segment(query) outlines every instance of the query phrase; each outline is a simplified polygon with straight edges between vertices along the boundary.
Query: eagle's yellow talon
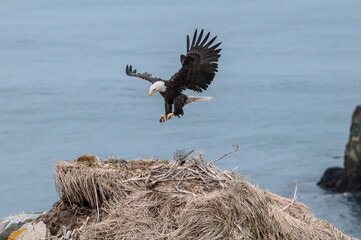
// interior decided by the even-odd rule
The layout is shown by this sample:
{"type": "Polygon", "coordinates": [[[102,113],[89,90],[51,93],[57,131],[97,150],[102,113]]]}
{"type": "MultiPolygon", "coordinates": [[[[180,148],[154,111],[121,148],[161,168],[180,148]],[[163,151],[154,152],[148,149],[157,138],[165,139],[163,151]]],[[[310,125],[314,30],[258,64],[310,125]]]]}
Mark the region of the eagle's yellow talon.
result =
{"type": "Polygon", "coordinates": [[[166,117],[167,120],[171,118],[174,114],[175,113],[169,113],[166,117]]]}
{"type": "Polygon", "coordinates": [[[159,117],[159,122],[164,122],[165,120],[165,116],[167,115],[164,114],[159,117]]]}

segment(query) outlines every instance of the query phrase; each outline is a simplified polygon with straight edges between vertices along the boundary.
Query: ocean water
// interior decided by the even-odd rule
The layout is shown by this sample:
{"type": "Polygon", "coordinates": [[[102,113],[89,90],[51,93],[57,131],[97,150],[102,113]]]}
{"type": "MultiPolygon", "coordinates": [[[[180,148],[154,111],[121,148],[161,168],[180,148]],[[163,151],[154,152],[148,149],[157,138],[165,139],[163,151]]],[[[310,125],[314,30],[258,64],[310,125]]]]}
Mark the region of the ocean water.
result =
{"type": "Polygon", "coordinates": [[[0,217],[23,211],[46,211],[59,198],[54,187],[52,172],[54,162],[58,160],[72,160],[82,154],[94,154],[102,158],[112,155],[126,159],[149,157],[170,159],[176,149],[190,150],[194,148],[204,152],[204,159],[213,160],[231,150],[234,143],[239,145],[239,151],[218,162],[218,166],[225,169],[239,166],[241,175],[249,175],[249,181],[286,197],[292,198],[296,180],[300,180],[298,199],[308,205],[317,217],[330,221],[352,236],[361,238],[361,199],[348,194],[334,194],[320,189],[315,185],[327,167],[343,165],[343,152],[348,139],[352,112],[357,104],[361,104],[361,2],[356,0],[344,1],[329,0],[313,1],[239,1],[235,2],[213,1],[95,1],[91,0],[67,1],[19,1],[1,0],[0,8],[0,217]],[[214,97],[210,102],[195,102],[185,107],[185,115],[160,124],[157,119],[164,111],[163,99],[158,95],[148,96],[149,82],[126,76],[124,70],[126,64],[131,64],[141,72],[147,71],[166,80],[180,68],[179,55],[186,52],[186,34],[192,34],[195,28],[205,28],[223,42],[218,74],[209,89],[201,95],[214,97]]]}

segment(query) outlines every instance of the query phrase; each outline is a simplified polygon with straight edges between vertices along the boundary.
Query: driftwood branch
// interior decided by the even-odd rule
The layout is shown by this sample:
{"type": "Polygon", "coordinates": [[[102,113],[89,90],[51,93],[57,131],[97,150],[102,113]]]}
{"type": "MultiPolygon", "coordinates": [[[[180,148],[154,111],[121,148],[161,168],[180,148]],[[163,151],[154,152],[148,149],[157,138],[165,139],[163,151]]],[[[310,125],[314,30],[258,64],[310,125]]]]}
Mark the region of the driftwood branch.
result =
{"type": "Polygon", "coordinates": [[[297,197],[297,193],[299,182],[299,180],[297,180],[296,182],[295,193],[294,191],[294,196],[291,202],[282,209],[284,211],[286,210],[296,201],[297,197]]]}
{"type": "Polygon", "coordinates": [[[207,165],[210,165],[222,159],[228,155],[232,153],[237,152],[239,148],[237,144],[236,146],[234,143],[233,147],[236,148],[232,151],[225,154],[221,157],[215,160],[213,160],[207,163],[207,165]]]}

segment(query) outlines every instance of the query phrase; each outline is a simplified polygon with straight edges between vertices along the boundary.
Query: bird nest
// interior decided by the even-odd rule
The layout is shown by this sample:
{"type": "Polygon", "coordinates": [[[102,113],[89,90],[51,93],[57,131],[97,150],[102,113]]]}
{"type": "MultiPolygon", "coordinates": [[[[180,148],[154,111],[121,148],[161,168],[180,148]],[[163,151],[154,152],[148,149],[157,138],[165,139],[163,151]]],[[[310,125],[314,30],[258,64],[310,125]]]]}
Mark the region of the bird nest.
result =
{"type": "Polygon", "coordinates": [[[303,204],[296,201],[289,206],[290,200],[260,189],[239,176],[235,170],[224,171],[216,167],[214,163],[230,153],[210,162],[205,162],[200,152],[194,155],[181,151],[176,151],[173,161],[148,159],[124,160],[113,158],[102,161],[91,155],[83,156],[72,162],[57,162],[55,166],[55,181],[60,198],[47,213],[41,216],[39,220],[43,220],[53,235],[63,240],[68,239],[288,239],[333,239],[338,238],[349,239],[342,232],[327,222],[316,219],[303,204]]]}

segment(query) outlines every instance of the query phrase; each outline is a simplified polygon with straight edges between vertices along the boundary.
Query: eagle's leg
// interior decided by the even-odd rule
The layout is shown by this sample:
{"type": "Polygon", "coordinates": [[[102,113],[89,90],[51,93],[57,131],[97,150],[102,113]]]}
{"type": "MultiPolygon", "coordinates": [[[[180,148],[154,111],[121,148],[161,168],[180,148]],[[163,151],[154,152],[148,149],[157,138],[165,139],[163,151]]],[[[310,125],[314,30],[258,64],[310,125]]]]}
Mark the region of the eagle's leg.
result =
{"type": "Polygon", "coordinates": [[[165,116],[167,115],[164,114],[159,117],[159,122],[164,122],[165,120],[165,116]]]}
{"type": "Polygon", "coordinates": [[[173,109],[172,103],[165,102],[165,114],[161,116],[161,118],[159,120],[160,122],[164,122],[166,120],[170,119],[173,115],[172,111],[173,109]],[[162,121],[161,119],[162,118],[162,121]]]}
{"type": "Polygon", "coordinates": [[[184,114],[183,110],[183,106],[187,104],[187,101],[188,97],[186,95],[182,94],[180,95],[174,99],[174,115],[178,117],[179,117],[184,114]]]}
{"type": "Polygon", "coordinates": [[[174,114],[175,113],[170,113],[168,114],[167,114],[166,118],[167,120],[171,118],[174,114]]]}

